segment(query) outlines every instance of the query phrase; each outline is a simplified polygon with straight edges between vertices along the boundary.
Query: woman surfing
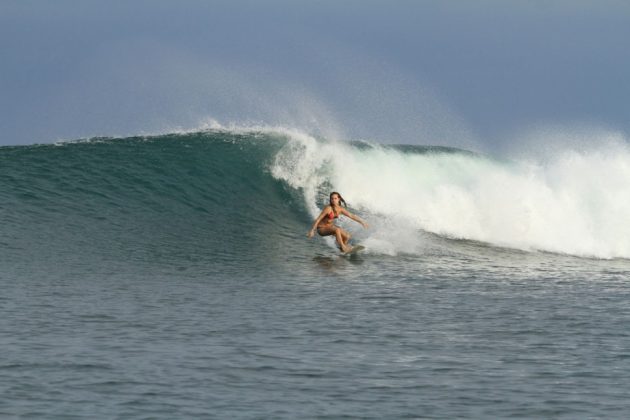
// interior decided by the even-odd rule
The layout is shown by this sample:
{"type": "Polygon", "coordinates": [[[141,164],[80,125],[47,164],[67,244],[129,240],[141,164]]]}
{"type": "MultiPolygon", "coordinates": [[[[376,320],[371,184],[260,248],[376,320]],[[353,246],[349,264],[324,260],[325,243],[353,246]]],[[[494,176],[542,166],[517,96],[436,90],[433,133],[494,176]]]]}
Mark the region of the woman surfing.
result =
{"type": "Polygon", "coordinates": [[[326,236],[335,235],[336,241],[341,251],[347,253],[351,251],[353,247],[347,244],[351,235],[341,228],[333,224],[333,220],[337,218],[342,214],[353,220],[361,224],[364,228],[368,228],[367,224],[357,216],[352,214],[345,209],[346,203],[342,196],[337,192],[332,192],[329,197],[329,205],[325,207],[315,221],[311,229],[306,236],[312,238],[316,229],[320,236],[326,236]]]}

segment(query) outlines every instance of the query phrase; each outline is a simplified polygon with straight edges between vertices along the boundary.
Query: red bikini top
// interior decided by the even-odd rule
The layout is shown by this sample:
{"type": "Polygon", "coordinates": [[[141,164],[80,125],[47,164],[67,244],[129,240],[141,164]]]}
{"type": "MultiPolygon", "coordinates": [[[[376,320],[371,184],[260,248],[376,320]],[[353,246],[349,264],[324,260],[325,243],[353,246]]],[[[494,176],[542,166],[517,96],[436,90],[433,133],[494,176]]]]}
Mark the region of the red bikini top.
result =
{"type": "Polygon", "coordinates": [[[333,211],[331,211],[328,215],[329,219],[331,219],[331,220],[337,217],[333,211]]]}

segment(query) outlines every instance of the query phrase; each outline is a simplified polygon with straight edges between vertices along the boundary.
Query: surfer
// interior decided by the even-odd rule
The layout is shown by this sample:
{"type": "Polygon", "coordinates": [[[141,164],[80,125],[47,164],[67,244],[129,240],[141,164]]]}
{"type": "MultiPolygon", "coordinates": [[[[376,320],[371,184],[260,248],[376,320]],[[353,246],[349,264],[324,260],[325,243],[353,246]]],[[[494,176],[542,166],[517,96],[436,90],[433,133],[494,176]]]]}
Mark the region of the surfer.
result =
{"type": "Polygon", "coordinates": [[[346,203],[342,196],[337,192],[332,192],[329,197],[329,205],[325,207],[315,221],[312,228],[307,235],[310,239],[313,236],[316,229],[320,236],[326,236],[335,235],[337,243],[342,252],[346,253],[351,251],[352,247],[348,245],[348,241],[351,235],[341,228],[333,224],[333,220],[337,218],[342,214],[359,223],[365,228],[369,227],[362,219],[357,216],[352,214],[345,209],[346,203]]]}

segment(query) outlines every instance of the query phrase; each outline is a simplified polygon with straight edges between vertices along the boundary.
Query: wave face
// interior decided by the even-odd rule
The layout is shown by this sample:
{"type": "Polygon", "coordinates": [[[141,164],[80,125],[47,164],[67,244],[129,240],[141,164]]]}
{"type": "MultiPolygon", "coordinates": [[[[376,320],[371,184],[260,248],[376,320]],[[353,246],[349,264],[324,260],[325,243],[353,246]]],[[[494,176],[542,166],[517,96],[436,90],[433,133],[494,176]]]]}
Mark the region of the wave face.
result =
{"type": "Polygon", "coordinates": [[[52,145],[0,148],[1,254],[6,262],[28,256],[30,261],[62,261],[65,265],[82,264],[87,260],[107,262],[106,267],[113,270],[122,260],[142,264],[169,264],[175,256],[187,267],[209,255],[224,267],[281,263],[289,252],[295,256],[310,256],[323,242],[306,240],[305,234],[332,189],[341,192],[352,209],[371,224],[368,231],[347,220],[340,222],[374,253],[393,255],[422,253],[441,237],[478,241],[493,246],[603,258],[630,258],[629,216],[630,212],[630,152],[622,146],[592,153],[566,151],[539,161],[501,161],[457,149],[339,142],[317,139],[296,131],[277,129],[250,129],[114,139],[96,139],[52,145]]]}
{"type": "Polygon", "coordinates": [[[101,139],[53,145],[1,148],[0,153],[0,169],[3,181],[0,191],[3,258],[8,262],[18,259],[27,259],[29,263],[60,264],[82,267],[87,262],[115,272],[118,264],[128,263],[151,266],[181,264],[182,268],[205,263],[209,254],[217,264],[240,265],[254,258],[263,258],[274,249],[273,243],[278,237],[304,228],[299,206],[286,206],[292,199],[280,183],[272,178],[266,168],[276,152],[286,140],[272,135],[213,132],[143,138],[101,139]],[[251,253],[253,247],[263,252],[251,253]]]}

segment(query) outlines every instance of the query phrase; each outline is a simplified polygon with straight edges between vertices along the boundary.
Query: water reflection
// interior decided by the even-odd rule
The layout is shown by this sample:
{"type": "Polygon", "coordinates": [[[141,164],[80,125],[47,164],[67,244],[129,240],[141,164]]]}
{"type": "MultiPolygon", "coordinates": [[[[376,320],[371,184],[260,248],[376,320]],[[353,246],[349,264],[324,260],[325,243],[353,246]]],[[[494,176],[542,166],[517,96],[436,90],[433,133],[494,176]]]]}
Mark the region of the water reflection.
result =
{"type": "Polygon", "coordinates": [[[314,262],[316,262],[319,267],[328,272],[331,272],[336,274],[340,274],[340,271],[348,267],[348,265],[356,266],[361,265],[365,262],[359,255],[353,254],[355,255],[341,256],[328,256],[318,255],[312,258],[314,262]]]}

